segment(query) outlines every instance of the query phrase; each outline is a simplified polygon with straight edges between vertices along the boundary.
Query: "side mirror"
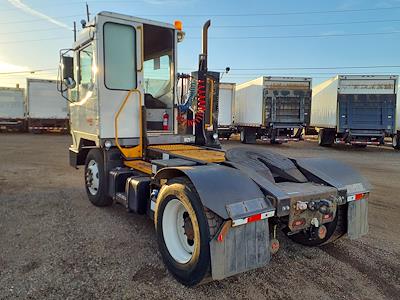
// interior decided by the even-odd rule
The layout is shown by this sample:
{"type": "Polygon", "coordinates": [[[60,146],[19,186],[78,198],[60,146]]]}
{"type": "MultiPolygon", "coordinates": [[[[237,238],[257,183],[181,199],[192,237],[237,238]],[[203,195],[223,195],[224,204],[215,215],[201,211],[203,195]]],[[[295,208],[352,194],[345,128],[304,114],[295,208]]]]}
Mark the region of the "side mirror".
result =
{"type": "Polygon", "coordinates": [[[74,79],[73,65],[74,65],[73,61],[73,57],[66,56],[62,56],[62,79],[64,80],[70,78],[74,79]]]}
{"type": "Polygon", "coordinates": [[[73,57],[66,56],[62,56],[62,79],[65,85],[68,89],[72,89],[75,88],[76,84],[75,79],[74,81],[73,62],[73,57]]]}

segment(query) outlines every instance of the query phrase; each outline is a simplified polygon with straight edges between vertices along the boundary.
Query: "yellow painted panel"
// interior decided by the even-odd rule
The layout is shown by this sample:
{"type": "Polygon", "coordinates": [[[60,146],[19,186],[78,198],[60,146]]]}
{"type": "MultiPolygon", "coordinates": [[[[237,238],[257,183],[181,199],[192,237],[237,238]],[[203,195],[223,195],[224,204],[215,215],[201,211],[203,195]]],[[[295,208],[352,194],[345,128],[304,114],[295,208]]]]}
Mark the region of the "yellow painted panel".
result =
{"type": "Polygon", "coordinates": [[[135,160],[131,161],[124,161],[125,166],[129,167],[147,174],[152,174],[152,171],[151,164],[148,162],[140,160],[135,160]]]}

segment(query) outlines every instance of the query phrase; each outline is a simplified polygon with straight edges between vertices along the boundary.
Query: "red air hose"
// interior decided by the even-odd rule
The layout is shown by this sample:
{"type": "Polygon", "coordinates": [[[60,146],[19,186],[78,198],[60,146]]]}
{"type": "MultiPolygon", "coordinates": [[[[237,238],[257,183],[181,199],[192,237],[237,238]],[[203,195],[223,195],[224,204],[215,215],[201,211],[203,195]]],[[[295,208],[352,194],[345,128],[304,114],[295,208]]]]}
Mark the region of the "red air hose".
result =
{"type": "Polygon", "coordinates": [[[205,111],[206,109],[206,90],[205,81],[200,79],[196,82],[198,83],[197,94],[197,111],[195,114],[195,118],[191,120],[187,119],[186,120],[182,113],[177,116],[177,118],[178,122],[182,123],[187,122],[187,126],[193,126],[193,123],[198,124],[203,120],[205,111]]]}

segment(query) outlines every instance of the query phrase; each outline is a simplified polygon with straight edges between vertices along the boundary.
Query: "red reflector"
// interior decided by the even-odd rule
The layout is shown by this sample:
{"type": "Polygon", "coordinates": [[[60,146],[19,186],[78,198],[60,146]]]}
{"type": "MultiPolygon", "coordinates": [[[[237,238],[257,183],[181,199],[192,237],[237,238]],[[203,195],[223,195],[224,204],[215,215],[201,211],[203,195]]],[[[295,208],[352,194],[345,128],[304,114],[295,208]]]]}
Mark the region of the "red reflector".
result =
{"type": "Polygon", "coordinates": [[[364,198],[364,194],[362,193],[360,194],[356,194],[355,196],[355,200],[360,200],[364,198]]]}
{"type": "Polygon", "coordinates": [[[303,219],[296,220],[292,223],[293,227],[296,227],[304,225],[306,221],[305,221],[304,217],[303,219]]]}
{"type": "Polygon", "coordinates": [[[223,235],[221,234],[219,234],[217,240],[219,241],[217,242],[222,242],[223,240],[223,235]]]}
{"type": "Polygon", "coordinates": [[[323,214],[323,219],[327,219],[331,218],[331,214],[325,214],[324,216],[323,214]]]}
{"type": "Polygon", "coordinates": [[[261,214],[256,214],[258,215],[254,215],[247,218],[248,219],[248,223],[256,221],[261,220],[261,214]]]}

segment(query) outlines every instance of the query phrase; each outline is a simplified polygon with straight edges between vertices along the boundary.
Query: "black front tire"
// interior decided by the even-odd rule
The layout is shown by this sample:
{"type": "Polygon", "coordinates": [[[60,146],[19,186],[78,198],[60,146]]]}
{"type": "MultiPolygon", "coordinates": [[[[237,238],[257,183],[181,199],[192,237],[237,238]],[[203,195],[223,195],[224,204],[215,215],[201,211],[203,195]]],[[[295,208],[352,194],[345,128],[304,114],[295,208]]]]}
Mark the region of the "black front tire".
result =
{"type": "Polygon", "coordinates": [[[85,186],[88,197],[92,204],[99,207],[108,206],[112,205],[113,199],[108,196],[108,185],[107,178],[104,167],[104,159],[102,151],[99,149],[91,149],[88,153],[85,162],[85,186]],[[98,177],[98,181],[97,192],[92,187],[92,190],[89,189],[90,182],[89,181],[89,164],[94,163],[97,165],[98,170],[97,174],[91,175],[98,177]]]}
{"type": "Polygon", "coordinates": [[[347,205],[340,205],[337,209],[336,217],[332,222],[324,224],[327,230],[326,235],[324,239],[309,239],[309,235],[305,232],[302,231],[296,234],[292,235],[288,235],[289,238],[295,242],[305,246],[316,247],[314,246],[319,246],[331,243],[340,238],[347,232],[347,205]]]}
{"type": "Polygon", "coordinates": [[[201,202],[194,186],[188,179],[180,177],[169,180],[161,189],[158,198],[155,213],[156,234],[160,253],[166,266],[172,275],[181,283],[187,286],[193,286],[198,284],[206,278],[210,276],[211,264],[211,260],[209,242],[215,232],[215,215],[204,207],[201,202]],[[169,202],[177,199],[182,202],[185,206],[192,222],[194,231],[195,240],[193,253],[189,261],[185,263],[181,263],[172,256],[169,251],[165,241],[169,237],[164,237],[163,224],[164,213],[169,202]],[[210,218],[210,214],[214,216],[210,218]]]}

